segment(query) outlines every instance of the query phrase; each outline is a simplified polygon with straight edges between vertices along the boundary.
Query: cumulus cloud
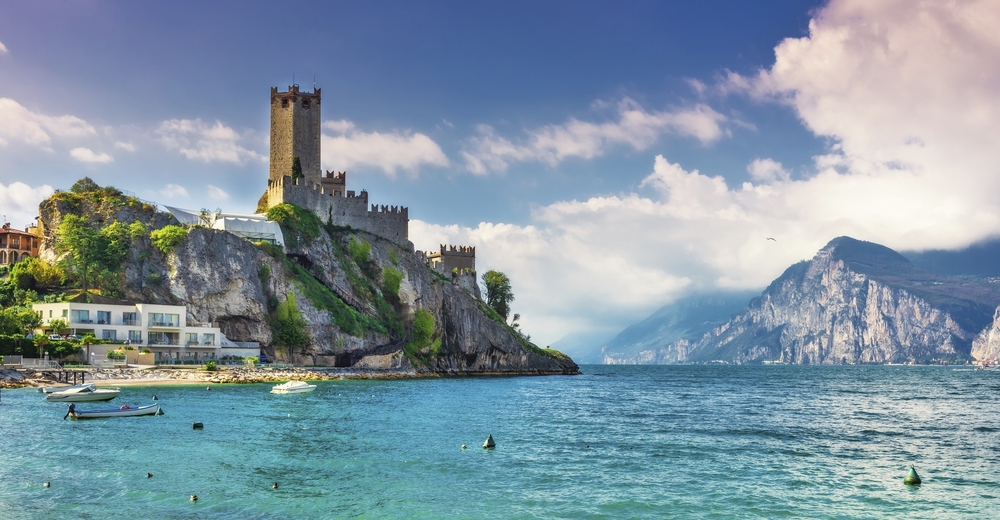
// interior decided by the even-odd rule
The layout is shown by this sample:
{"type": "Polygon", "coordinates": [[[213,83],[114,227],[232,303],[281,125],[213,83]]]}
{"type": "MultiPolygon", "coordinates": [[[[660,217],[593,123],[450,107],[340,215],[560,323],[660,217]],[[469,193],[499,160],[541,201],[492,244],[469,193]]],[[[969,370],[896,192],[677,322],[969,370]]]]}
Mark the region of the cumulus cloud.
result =
{"type": "Polygon", "coordinates": [[[662,135],[667,133],[691,137],[704,144],[709,144],[729,133],[722,125],[728,119],[705,104],[700,104],[672,111],[648,111],[629,98],[625,98],[616,105],[618,120],[598,123],[583,121],[573,118],[560,125],[548,125],[528,131],[525,138],[516,142],[498,135],[491,126],[483,125],[478,126],[478,135],[471,138],[462,154],[468,170],[475,174],[482,175],[494,171],[503,172],[514,162],[537,161],[553,166],[570,157],[589,159],[603,155],[613,146],[627,145],[637,150],[646,150],[662,135]]]}
{"type": "Polygon", "coordinates": [[[17,227],[22,228],[31,223],[38,214],[38,206],[40,202],[54,193],[54,189],[48,185],[43,185],[33,188],[21,182],[14,182],[8,185],[0,184],[0,205],[6,217],[6,221],[17,227]]]}
{"type": "Polygon", "coordinates": [[[219,121],[211,125],[199,119],[171,119],[160,124],[156,131],[160,141],[168,149],[177,150],[188,159],[206,162],[227,162],[242,165],[250,161],[266,161],[266,157],[255,151],[244,147],[241,143],[249,139],[219,121]]]}
{"type": "Polygon", "coordinates": [[[113,157],[106,153],[96,153],[88,148],[80,147],[70,150],[69,155],[75,160],[86,163],[109,163],[114,161],[113,157]]]}
{"type": "Polygon", "coordinates": [[[45,149],[51,149],[52,137],[63,138],[77,138],[89,136],[96,134],[94,127],[78,117],[69,115],[59,116],[50,116],[31,111],[12,99],[8,98],[0,98],[0,146],[6,146],[12,143],[35,146],[45,149]]]}
{"type": "Polygon", "coordinates": [[[0,43],[0,54],[8,54],[9,52],[6,46],[1,42],[0,43]]]}
{"type": "Polygon", "coordinates": [[[210,198],[217,200],[228,200],[230,196],[226,191],[221,188],[215,186],[211,184],[207,186],[207,191],[210,198]]]}
{"type": "Polygon", "coordinates": [[[168,198],[184,197],[188,197],[189,195],[188,191],[184,187],[177,184],[170,183],[165,186],[161,189],[159,191],[160,194],[168,198]]]}
{"type": "Polygon", "coordinates": [[[448,166],[450,162],[437,143],[423,133],[397,132],[387,133],[358,131],[352,122],[345,120],[323,122],[323,128],[329,130],[332,134],[323,133],[321,146],[323,166],[335,169],[347,169],[357,165],[370,165],[381,169],[394,178],[398,170],[405,170],[414,175],[422,165],[448,166]]]}
{"type": "Polygon", "coordinates": [[[118,141],[114,143],[114,148],[124,150],[130,152],[136,152],[136,147],[131,141],[127,142],[118,141]]]}
{"type": "MultiPolygon", "coordinates": [[[[811,171],[796,179],[776,160],[761,157],[746,166],[752,181],[731,186],[716,172],[705,174],[657,157],[639,192],[557,203],[534,210],[530,226],[484,223],[471,229],[414,222],[410,236],[420,249],[444,242],[476,244],[478,270],[497,268],[511,275],[515,292],[514,310],[522,313],[526,330],[546,342],[570,332],[611,325],[624,326],[678,295],[701,288],[760,288],[793,262],[810,257],[830,239],[844,234],[901,249],[957,248],[1000,233],[1000,142],[1000,13],[991,2],[885,1],[835,0],[814,14],[807,37],[785,40],[777,46],[775,64],[751,77],[731,73],[713,88],[791,106],[809,130],[831,140],[828,152],[816,158],[811,171]]],[[[532,147],[509,145],[530,158],[532,147]]]]}
{"type": "Polygon", "coordinates": [[[753,179],[759,182],[767,183],[781,180],[786,181],[790,179],[790,173],[782,167],[781,163],[769,158],[761,159],[757,158],[746,169],[753,179]]]}

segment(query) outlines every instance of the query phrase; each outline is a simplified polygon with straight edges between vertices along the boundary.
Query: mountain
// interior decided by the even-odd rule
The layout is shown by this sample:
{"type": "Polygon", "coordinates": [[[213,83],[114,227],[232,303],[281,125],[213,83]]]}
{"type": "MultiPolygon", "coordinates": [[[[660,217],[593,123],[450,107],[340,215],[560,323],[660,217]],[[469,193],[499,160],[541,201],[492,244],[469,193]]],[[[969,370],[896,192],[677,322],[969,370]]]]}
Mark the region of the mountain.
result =
{"type": "Polygon", "coordinates": [[[706,334],[746,308],[749,301],[758,293],[743,291],[693,295],[680,299],[659,309],[642,321],[627,328],[600,349],[600,362],[607,364],[663,364],[680,362],[686,359],[689,349],[706,334]]]}
{"type": "MultiPolygon", "coordinates": [[[[964,360],[1000,351],[1000,317],[994,319],[1000,302],[1000,287],[986,279],[942,276],[918,267],[902,255],[884,246],[847,237],[839,237],[829,242],[810,260],[792,265],[741,312],[713,328],[698,340],[676,348],[660,357],[663,362],[707,362],[758,363],[768,360],[798,364],[838,364],[928,361],[935,359],[964,360]]],[[[662,338],[669,341],[673,336],[667,334],[662,338]]]]}

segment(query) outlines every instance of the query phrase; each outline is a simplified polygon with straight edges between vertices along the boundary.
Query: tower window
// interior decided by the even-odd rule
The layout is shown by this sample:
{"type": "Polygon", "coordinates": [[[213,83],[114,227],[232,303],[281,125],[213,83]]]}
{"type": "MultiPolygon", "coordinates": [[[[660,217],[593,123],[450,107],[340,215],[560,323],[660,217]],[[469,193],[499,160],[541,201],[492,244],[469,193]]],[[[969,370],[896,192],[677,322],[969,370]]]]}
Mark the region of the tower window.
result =
{"type": "Polygon", "coordinates": [[[305,109],[309,109],[310,107],[310,100],[308,99],[303,99],[302,106],[305,109]]]}
{"type": "Polygon", "coordinates": [[[288,106],[288,100],[286,99],[282,99],[282,108],[287,108],[288,106]]]}

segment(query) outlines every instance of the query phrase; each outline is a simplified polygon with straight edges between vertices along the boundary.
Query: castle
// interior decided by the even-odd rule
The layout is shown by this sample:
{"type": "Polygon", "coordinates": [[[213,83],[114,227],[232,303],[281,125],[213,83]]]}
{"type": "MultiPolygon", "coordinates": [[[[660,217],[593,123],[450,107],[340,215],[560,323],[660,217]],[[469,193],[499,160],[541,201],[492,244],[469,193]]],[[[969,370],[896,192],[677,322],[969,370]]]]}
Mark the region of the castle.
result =
{"type": "MultiPolygon", "coordinates": [[[[271,89],[270,168],[267,189],[258,204],[258,212],[262,213],[278,204],[289,203],[311,210],[323,220],[336,226],[350,227],[382,237],[410,250],[414,248],[408,237],[408,208],[399,206],[369,205],[368,191],[347,190],[347,172],[323,171],[320,164],[321,128],[321,89],[317,88],[311,93],[299,91],[299,85],[290,85],[287,92],[280,92],[275,86],[271,89]]],[[[475,247],[441,245],[439,252],[416,252],[429,266],[443,273],[449,273],[454,269],[463,274],[475,273],[475,247]]]]}
{"type": "Polygon", "coordinates": [[[311,210],[323,220],[336,226],[348,227],[372,233],[413,251],[413,246],[408,237],[408,207],[369,205],[368,192],[362,189],[359,193],[346,189],[346,172],[323,171],[320,164],[321,120],[321,88],[311,93],[301,92],[298,85],[291,85],[286,92],[278,92],[277,87],[271,89],[270,169],[267,190],[258,204],[258,211],[263,212],[278,204],[289,203],[311,210]]]}

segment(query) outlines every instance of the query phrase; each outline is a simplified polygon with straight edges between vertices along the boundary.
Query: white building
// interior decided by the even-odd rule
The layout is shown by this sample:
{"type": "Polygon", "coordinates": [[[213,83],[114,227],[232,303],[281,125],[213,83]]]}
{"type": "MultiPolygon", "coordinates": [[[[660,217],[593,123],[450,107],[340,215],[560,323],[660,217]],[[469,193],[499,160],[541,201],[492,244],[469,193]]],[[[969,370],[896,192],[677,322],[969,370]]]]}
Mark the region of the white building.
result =
{"type": "Polygon", "coordinates": [[[216,360],[227,355],[242,356],[259,355],[259,348],[250,348],[232,343],[223,335],[217,324],[188,323],[186,306],[144,304],[122,305],[87,303],[62,302],[58,303],[37,303],[32,306],[42,319],[42,333],[61,333],[68,329],[70,334],[83,335],[90,332],[104,342],[125,342],[139,349],[148,348],[155,354],[157,361],[176,360],[216,360]],[[67,329],[51,330],[54,319],[66,321],[67,329]]]}
{"type": "Polygon", "coordinates": [[[203,225],[212,229],[227,231],[252,242],[262,241],[284,247],[283,236],[279,224],[269,220],[263,215],[250,215],[204,212],[164,206],[180,223],[187,225],[203,225]]]}

